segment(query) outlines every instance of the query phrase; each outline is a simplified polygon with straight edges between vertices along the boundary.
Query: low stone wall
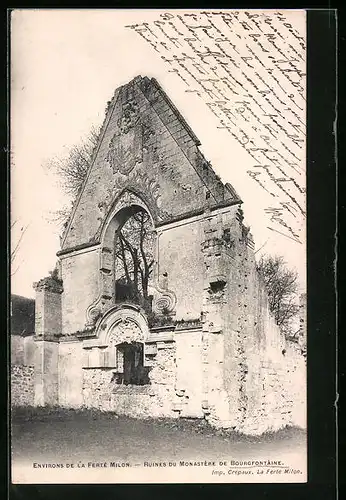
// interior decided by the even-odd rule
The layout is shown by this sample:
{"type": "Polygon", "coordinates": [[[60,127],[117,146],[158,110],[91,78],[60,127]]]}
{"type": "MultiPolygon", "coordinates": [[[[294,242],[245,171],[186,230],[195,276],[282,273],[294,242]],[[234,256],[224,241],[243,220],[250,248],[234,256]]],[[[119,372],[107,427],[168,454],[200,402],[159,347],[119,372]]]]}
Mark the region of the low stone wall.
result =
{"type": "Polygon", "coordinates": [[[11,404],[14,406],[34,406],[34,366],[28,365],[17,365],[11,364],[11,404]]]}

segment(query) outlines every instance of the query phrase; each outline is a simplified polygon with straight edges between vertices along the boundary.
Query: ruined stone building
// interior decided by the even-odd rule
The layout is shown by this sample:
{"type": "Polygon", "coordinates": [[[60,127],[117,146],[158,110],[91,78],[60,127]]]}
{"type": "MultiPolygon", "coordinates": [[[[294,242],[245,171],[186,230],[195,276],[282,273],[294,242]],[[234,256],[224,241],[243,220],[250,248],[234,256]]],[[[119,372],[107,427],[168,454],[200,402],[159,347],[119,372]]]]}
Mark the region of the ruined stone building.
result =
{"type": "Polygon", "coordinates": [[[140,76],[116,90],[107,111],[90,167],[62,236],[56,272],[36,283],[34,379],[34,404],[70,407],[94,407],[136,417],[174,417],[206,418],[212,425],[232,428],[245,433],[259,433],[292,424],[304,425],[305,375],[305,359],[284,339],[269,312],[266,291],[257,274],[252,236],[243,222],[242,200],[230,184],[223,184],[199,149],[199,140],[155,79],[140,76]],[[121,235],[123,228],[127,227],[127,235],[131,233],[131,221],[145,220],[146,241],[138,240],[137,248],[121,235]],[[126,270],[124,255],[133,260],[126,270]]]}

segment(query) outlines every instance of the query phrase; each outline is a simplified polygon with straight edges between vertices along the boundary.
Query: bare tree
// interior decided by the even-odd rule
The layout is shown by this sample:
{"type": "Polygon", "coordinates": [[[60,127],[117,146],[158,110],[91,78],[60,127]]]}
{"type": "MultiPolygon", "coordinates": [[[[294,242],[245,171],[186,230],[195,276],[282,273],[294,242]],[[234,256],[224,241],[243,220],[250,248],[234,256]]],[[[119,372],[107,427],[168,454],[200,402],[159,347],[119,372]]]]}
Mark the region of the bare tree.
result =
{"type": "MultiPolygon", "coordinates": [[[[56,157],[48,161],[45,167],[60,179],[62,189],[71,200],[73,202],[76,198],[82,185],[92,160],[93,154],[98,142],[99,132],[96,127],[92,127],[90,132],[85,139],[78,144],[71,147],[66,156],[62,157],[56,157]]],[[[54,213],[54,219],[58,222],[64,224],[68,219],[72,210],[70,206],[65,206],[54,213]]]]}
{"type": "Polygon", "coordinates": [[[139,211],[128,219],[122,227],[117,233],[115,240],[116,274],[116,284],[120,297],[122,289],[129,298],[143,304],[145,306],[149,306],[149,299],[148,288],[150,279],[153,269],[154,262],[153,249],[154,235],[149,215],[144,211],[139,211]]]}
{"type": "MultiPolygon", "coordinates": [[[[148,288],[150,277],[152,273],[154,261],[153,252],[153,233],[149,215],[144,211],[140,211],[129,218],[117,233],[115,240],[116,276],[117,295],[133,300],[145,306],[149,304],[148,288]]],[[[92,128],[90,134],[80,144],[73,146],[65,157],[52,159],[45,165],[48,169],[60,178],[62,188],[73,202],[77,197],[91,163],[94,151],[97,145],[99,133],[96,128],[92,128]]],[[[66,223],[71,213],[71,207],[65,207],[54,213],[54,219],[60,223],[66,223]]]]}
{"type": "Polygon", "coordinates": [[[297,317],[299,311],[298,298],[298,276],[296,271],[288,268],[282,256],[278,256],[262,255],[257,264],[257,269],[264,282],[268,294],[269,306],[276,322],[287,338],[296,338],[297,332],[294,326],[294,321],[297,317]]]}
{"type": "Polygon", "coordinates": [[[14,276],[17,272],[20,266],[18,262],[18,256],[20,248],[23,238],[28,226],[21,226],[19,230],[19,235],[13,236],[18,226],[18,220],[16,220],[11,223],[11,244],[12,242],[11,251],[11,276],[14,276]]]}

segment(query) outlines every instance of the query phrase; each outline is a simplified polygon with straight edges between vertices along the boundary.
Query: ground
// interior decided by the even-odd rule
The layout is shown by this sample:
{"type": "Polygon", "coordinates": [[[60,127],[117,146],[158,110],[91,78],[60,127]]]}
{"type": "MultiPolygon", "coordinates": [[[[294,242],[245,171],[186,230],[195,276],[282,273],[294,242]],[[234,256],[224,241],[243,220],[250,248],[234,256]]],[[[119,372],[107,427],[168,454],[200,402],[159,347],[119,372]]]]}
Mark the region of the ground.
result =
{"type": "Polygon", "coordinates": [[[287,428],[275,433],[257,437],[247,437],[233,432],[221,431],[211,428],[204,420],[178,420],[162,419],[139,420],[113,414],[87,410],[29,409],[18,408],[12,411],[12,455],[14,463],[25,462],[56,462],[85,460],[108,461],[149,462],[171,460],[211,460],[231,457],[236,460],[275,457],[279,460],[281,452],[299,454],[305,452],[306,433],[298,428],[287,428]]]}

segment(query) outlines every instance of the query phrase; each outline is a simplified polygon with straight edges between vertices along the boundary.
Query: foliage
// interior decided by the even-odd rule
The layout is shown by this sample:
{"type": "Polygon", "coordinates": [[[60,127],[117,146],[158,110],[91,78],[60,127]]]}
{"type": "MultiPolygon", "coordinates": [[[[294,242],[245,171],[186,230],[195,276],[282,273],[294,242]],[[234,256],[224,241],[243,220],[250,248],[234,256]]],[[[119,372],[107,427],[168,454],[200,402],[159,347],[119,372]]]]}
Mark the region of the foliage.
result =
{"type": "Polygon", "coordinates": [[[269,307],[277,324],[286,336],[289,338],[295,337],[297,333],[294,326],[294,321],[298,314],[299,309],[298,300],[298,276],[296,271],[288,268],[282,256],[278,256],[262,255],[257,265],[257,269],[264,282],[268,295],[269,307]]]}

